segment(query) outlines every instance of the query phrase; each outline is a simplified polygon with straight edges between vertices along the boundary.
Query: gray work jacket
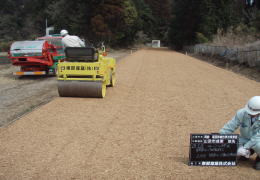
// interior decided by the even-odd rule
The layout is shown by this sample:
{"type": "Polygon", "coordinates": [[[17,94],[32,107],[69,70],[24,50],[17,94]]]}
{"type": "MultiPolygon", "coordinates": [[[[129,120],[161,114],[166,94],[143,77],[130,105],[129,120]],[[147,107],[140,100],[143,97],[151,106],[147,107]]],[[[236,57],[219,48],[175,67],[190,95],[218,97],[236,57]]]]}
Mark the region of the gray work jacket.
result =
{"type": "Polygon", "coordinates": [[[239,110],[238,110],[235,116],[230,121],[226,123],[222,129],[220,130],[220,134],[229,134],[233,133],[236,129],[240,128],[240,137],[247,139],[248,139],[248,142],[245,144],[244,145],[245,148],[249,149],[255,145],[256,145],[257,142],[260,142],[260,115],[258,118],[253,124],[252,126],[251,123],[251,119],[250,115],[246,112],[244,108],[239,110]]]}

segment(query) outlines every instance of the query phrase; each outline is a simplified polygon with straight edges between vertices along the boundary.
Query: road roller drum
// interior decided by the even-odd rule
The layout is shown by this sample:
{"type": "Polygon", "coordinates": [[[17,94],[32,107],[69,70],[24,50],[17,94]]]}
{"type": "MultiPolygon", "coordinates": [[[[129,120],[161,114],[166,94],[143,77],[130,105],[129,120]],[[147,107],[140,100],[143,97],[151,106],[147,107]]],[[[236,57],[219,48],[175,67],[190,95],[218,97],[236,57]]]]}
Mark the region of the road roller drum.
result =
{"type": "Polygon", "coordinates": [[[101,82],[81,81],[58,81],[58,92],[61,97],[92,97],[101,98],[105,97],[106,93],[106,85],[104,85],[104,83],[100,81],[101,82]]]}

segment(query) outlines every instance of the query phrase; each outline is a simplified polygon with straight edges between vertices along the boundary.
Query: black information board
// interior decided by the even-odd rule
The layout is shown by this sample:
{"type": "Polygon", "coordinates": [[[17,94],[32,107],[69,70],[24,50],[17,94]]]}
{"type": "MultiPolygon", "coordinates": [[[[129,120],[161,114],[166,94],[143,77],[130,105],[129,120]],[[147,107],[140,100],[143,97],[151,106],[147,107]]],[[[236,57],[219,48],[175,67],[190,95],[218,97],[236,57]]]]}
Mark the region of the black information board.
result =
{"type": "Polygon", "coordinates": [[[191,166],[236,166],[237,164],[236,158],[237,156],[237,150],[239,142],[239,135],[235,134],[191,134],[190,139],[190,143],[189,164],[191,166]]]}

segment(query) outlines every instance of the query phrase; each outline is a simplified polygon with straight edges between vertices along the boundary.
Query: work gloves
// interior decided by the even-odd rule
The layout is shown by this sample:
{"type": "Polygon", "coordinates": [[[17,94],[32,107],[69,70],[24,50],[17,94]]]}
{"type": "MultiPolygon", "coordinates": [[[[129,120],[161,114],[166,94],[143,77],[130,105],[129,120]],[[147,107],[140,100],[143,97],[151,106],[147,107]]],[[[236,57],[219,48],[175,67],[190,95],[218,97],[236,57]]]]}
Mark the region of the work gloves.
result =
{"type": "Polygon", "coordinates": [[[237,152],[237,156],[243,156],[247,158],[251,157],[250,156],[250,150],[247,149],[242,146],[238,148],[237,152]]]}

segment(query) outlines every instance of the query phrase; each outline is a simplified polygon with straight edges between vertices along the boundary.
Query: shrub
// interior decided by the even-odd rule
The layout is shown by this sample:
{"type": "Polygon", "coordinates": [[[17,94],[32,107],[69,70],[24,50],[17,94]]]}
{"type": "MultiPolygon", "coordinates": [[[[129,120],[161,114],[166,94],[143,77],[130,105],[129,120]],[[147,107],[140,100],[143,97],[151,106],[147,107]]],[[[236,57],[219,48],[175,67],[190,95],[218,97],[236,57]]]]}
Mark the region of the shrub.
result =
{"type": "Polygon", "coordinates": [[[12,42],[5,41],[4,42],[0,42],[0,52],[7,52],[9,50],[11,43],[12,42]]]}
{"type": "Polygon", "coordinates": [[[206,43],[210,41],[208,40],[206,36],[205,38],[205,35],[199,32],[196,32],[196,42],[200,44],[201,43],[206,43]]]}

